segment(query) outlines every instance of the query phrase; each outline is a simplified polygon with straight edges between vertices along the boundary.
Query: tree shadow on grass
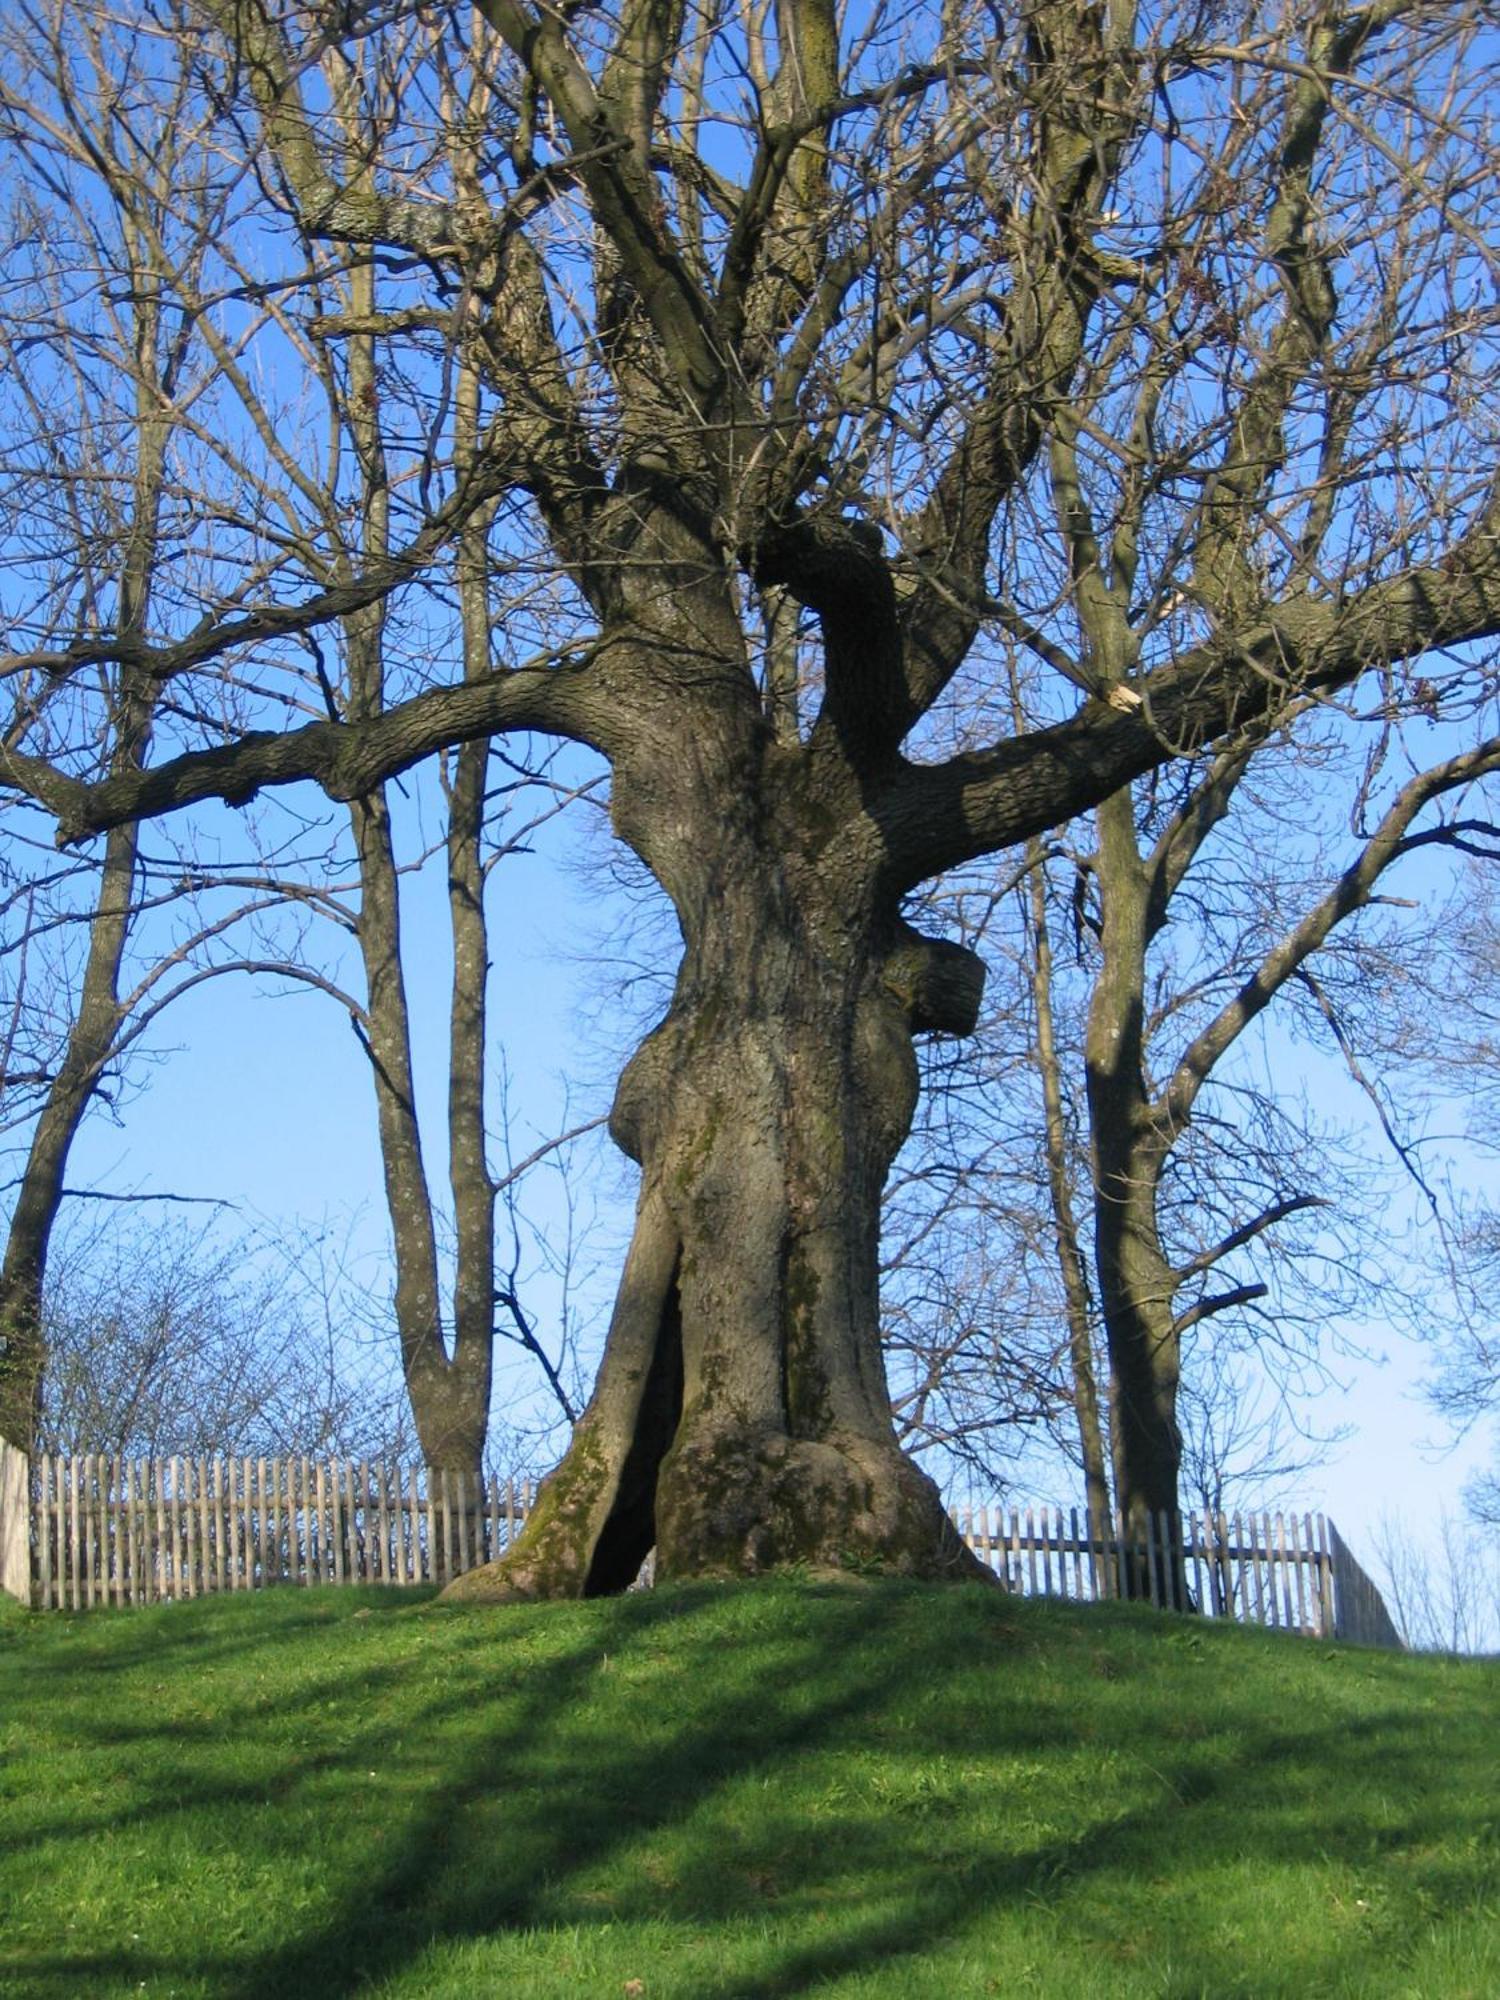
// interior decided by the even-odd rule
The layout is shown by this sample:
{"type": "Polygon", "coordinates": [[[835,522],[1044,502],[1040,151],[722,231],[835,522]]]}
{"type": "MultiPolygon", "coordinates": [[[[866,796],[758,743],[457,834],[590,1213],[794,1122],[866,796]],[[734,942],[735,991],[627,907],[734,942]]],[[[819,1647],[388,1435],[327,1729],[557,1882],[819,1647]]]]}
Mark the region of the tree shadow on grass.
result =
{"type": "MultiPolygon", "coordinates": [[[[825,1832],[761,1806],[742,1850],[725,1849],[725,1801],[750,1779],[775,1790],[811,1754],[830,1765],[889,1747],[914,1766],[958,1758],[1088,1756],[1092,1726],[1040,1691],[1006,1603],[962,1604],[963,1593],[883,1588],[744,1594],[726,1623],[722,1595],[703,1589],[621,1600],[550,1628],[546,1611],[441,1613],[428,1668],[444,1680],[414,1700],[411,1662],[369,1661],[356,1682],[324,1670],[296,1691],[306,1740],[265,1747],[265,1768],[229,1783],[213,1772],[214,1747],[255,1758],[266,1715],[223,1719],[212,1741],[188,1742],[178,1768],[189,1784],[148,1805],[165,1822],[186,1811],[244,1813],[243,1856],[263,1837],[252,1816],[272,1798],[301,1804],[301,1845],[259,1858],[289,1871],[315,1866],[323,1815],[367,1813],[356,1864],[330,1833],[327,1866],[337,1872],[307,1928],[267,1949],[211,1941],[176,1954],[52,1952],[26,1961],[36,1995],[191,1982],[226,2000],[281,1994],[342,1995],[397,1981],[435,1947],[570,1925],[665,1918],[711,1925],[761,1913],[770,1869],[805,1871],[776,1887],[779,1937],[762,1944],[755,1973],[715,1981],[725,2000],[803,1993],[835,1977],[891,1967],[965,1938],[1005,1904],[1073,1892],[1106,1869],[1150,1873],[1190,1843],[1189,1818],[1243,1813],[1245,1838],[1272,1861],[1319,1861],[1337,1840],[1368,1834],[1352,1806],[1298,1821],[1276,1805],[1280,1778],[1327,1758],[1342,1737],[1339,1723],[1239,1719],[1237,1755],[1225,1760],[1221,1744],[1161,1743],[1152,1706],[1116,1703],[1111,1747],[1131,1757],[1148,1750],[1160,1789],[1065,1836],[997,1837],[987,1852],[914,1836],[912,1819],[861,1795],[833,1807],[825,1832]],[[399,1711],[399,1740],[329,1742],[328,1703],[358,1698],[372,1718],[399,1711]],[[942,1694],[970,1667],[985,1677],[987,1726],[962,1739],[942,1694]],[[641,1846],[676,1852],[666,1883],[643,1879],[641,1846]],[[812,1934],[813,1888],[833,1910],[826,1935],[812,1934]],[[374,1762],[380,1783],[361,1794],[355,1781],[374,1762]]],[[[1413,1843],[1463,1830],[1432,1825],[1431,1742],[1421,1716],[1393,1708],[1369,1734],[1381,1785],[1413,1805],[1398,1837],[1413,1843]]],[[[1225,1983],[1237,1970],[1200,1946],[1172,1991],[1263,1991],[1225,1983]]],[[[109,1730],[116,1747],[148,1749],[162,1726],[142,1717],[109,1730]]],[[[1151,1647],[1140,1642],[1114,1673],[1148,1671],[1151,1647]]],[[[287,1839],[285,1816],[269,1814],[264,1839],[287,1839]]]]}

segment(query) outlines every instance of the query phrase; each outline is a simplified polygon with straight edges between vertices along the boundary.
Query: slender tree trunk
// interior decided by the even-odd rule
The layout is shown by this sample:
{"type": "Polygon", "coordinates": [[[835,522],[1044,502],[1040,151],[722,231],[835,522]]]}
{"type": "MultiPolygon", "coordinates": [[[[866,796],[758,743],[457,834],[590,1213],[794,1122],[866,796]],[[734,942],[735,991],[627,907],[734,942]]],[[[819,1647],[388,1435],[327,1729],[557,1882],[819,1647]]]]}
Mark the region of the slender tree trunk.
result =
{"type": "Polygon", "coordinates": [[[108,836],[95,911],[89,923],[89,945],[78,1009],[33,1135],[19,1185],[0,1271],[0,1435],[27,1452],[33,1451],[42,1412],[46,1357],[42,1304],[48,1254],[60,1206],[69,1152],[95,1089],[115,1047],[124,1016],[118,1000],[119,971],[131,922],[138,830],[125,825],[108,836]]]}
{"type": "Polygon", "coordinates": [[[1092,1318],[1086,1265],[1078,1234],[1073,1167],[1074,1150],[1065,1111],[1055,1031],[1050,933],[1048,924],[1044,846],[1035,838],[1026,848],[1030,865],[1028,884],[1033,941],[1032,982],[1036,1029],[1036,1059],[1042,1087],[1046,1159],[1055,1248],[1063,1287],[1072,1392],[1088,1513],[1103,1523],[1110,1517],[1110,1494],[1105,1444],[1094,1363],[1092,1318]]]}
{"type": "Polygon", "coordinates": [[[385,797],[376,794],[351,807],[360,867],[361,897],[358,938],[366,975],[366,1042],[375,1092],[382,1166],[395,1260],[394,1308],[406,1385],[424,1458],[430,1466],[474,1472],[482,1459],[488,1412],[488,1393],[478,1400],[455,1374],[443,1334],[436,1234],[416,1106],[409,1014],[402,960],[398,880],[385,797]]]}
{"type": "MultiPolygon", "coordinates": [[[[1099,846],[1096,862],[1103,913],[1102,962],[1090,1009],[1086,1065],[1095,1197],[1095,1271],[1110,1363],[1110,1421],[1116,1498],[1132,1539],[1144,1539],[1152,1515],[1178,1519],[1181,1440],[1176,1415],[1180,1357],[1173,1307],[1176,1279],[1161,1249],[1155,1212],[1162,1153],[1152,1116],[1144,1063],[1147,882],[1136,841],[1133,798],[1127,787],[1098,808],[1099,846]]],[[[1131,1595],[1149,1594],[1145,1565],[1127,1563],[1127,1587],[1131,1595]]]]}
{"type": "MultiPolygon", "coordinates": [[[[417,1112],[408,997],[401,936],[399,877],[385,792],[355,801],[350,808],[362,886],[358,936],[366,978],[367,1049],[373,1076],[386,1196],[395,1253],[395,1310],[405,1383],[426,1464],[475,1474],[481,1468],[488,1429],[493,1362],[495,1189],[486,1161],[484,1084],[488,950],[482,845],[488,740],[467,743],[455,754],[448,783],[447,890],[453,952],[449,1037],[448,1148],[455,1235],[452,1334],[445,1332],[435,1219],[417,1112]]],[[[388,499],[378,417],[379,391],[372,342],[349,341],[350,415],[365,480],[364,555],[387,552],[388,499]]],[[[489,513],[469,523],[459,539],[458,580],[467,679],[488,671],[490,657],[485,547],[489,513]]],[[[384,609],[376,607],[346,620],[351,717],[375,715],[384,707],[384,609]]],[[[463,368],[459,380],[460,436],[471,452],[477,423],[477,388],[471,369],[463,368]]],[[[356,309],[373,310],[373,278],[366,268],[350,278],[356,309]]]]}
{"type": "Polygon", "coordinates": [[[483,759],[479,749],[460,769],[462,808],[455,799],[449,838],[449,904],[455,932],[450,1025],[449,1140],[456,1237],[454,1335],[445,1338],[435,1222],[418,1118],[399,906],[399,883],[387,803],[379,793],[350,807],[362,884],[357,933],[366,976],[365,1037],[375,1094],[383,1173],[395,1258],[394,1308],[405,1382],[425,1463],[473,1474],[482,1463],[489,1418],[493,1328],[493,1184],[485,1162],[483,1078],[487,957],[476,818],[482,797],[483,759]]]}
{"type": "MultiPolygon", "coordinates": [[[[488,1425],[493,1369],[495,1298],[495,1185],[488,1166],[485,1086],[489,952],[483,837],[490,740],[482,739],[462,745],[454,755],[448,788],[447,885],[453,960],[450,1002],[448,1122],[449,1172],[455,1232],[451,1389],[478,1426],[480,1454],[488,1425]]],[[[490,654],[484,550],[489,527],[489,514],[463,532],[459,555],[466,675],[473,680],[488,671],[490,654]]]]}
{"type": "MultiPolygon", "coordinates": [[[[17,1192],[0,1273],[0,1436],[31,1453],[41,1423],[47,1358],[42,1313],[47,1261],[62,1197],[68,1158],[86,1110],[117,1045],[127,1014],[119,999],[120,972],[133,919],[139,827],[123,824],[107,836],[78,1007],[32,1138],[17,1192]]],[[[135,386],[136,448],[130,503],[121,524],[116,620],[123,638],[138,639],[145,633],[158,545],[158,525],[170,429],[159,384],[160,277],[147,241],[124,210],[119,220],[133,260],[134,333],[139,372],[135,386]]],[[[139,767],[150,739],[153,690],[136,671],[122,670],[114,704],[110,768],[114,774],[139,767]]]]}

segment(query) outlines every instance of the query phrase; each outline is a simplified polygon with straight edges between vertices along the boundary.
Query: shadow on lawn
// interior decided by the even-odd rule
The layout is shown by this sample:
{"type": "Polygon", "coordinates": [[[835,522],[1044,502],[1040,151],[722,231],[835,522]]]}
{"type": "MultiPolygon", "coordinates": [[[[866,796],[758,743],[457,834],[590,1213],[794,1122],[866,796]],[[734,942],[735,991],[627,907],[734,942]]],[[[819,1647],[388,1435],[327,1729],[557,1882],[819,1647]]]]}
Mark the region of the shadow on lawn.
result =
{"type": "MultiPolygon", "coordinates": [[[[431,1663],[445,1678],[425,1701],[403,1696],[399,1744],[320,1743],[320,1710],[336,1682],[321,1673],[298,1690],[310,1736],[298,1755],[246,1782],[214,1782],[186,1743],[194,1783],[153,1806],[164,1817],[195,1806],[263,1805],[271,1792],[350,1778],[373,1761],[382,1767],[358,1877],[345,1881],[334,1913],[284,1947],[254,1955],[221,1950],[174,1956],[59,1954],[31,1960],[36,1992],[89,1992],[108,1982],[198,1980],[223,2000],[353,1993],[397,1977],[434,1946],[581,1921],[579,1891],[637,1841],[676,1836],[689,1850],[678,1879],[656,1895],[643,1884],[600,1910],[599,1922],[666,1916],[707,1924],[781,1907],[791,1937],[758,1945],[759,1970],[715,1989],[734,2000],[797,1995],[837,1976],[888,1966],[961,1938],[999,1905],[1054,1892],[1104,1868],[1153,1874],[1182,1839],[1183,1813],[1249,1809],[1245,1840],[1270,1860],[1320,1859],[1337,1833],[1341,1804],[1293,1824],[1275,1807],[1276,1774],[1328,1755],[1342,1727],[1234,1723],[1244,1752],[1230,1765],[1150,1734],[1149,1766],[1163,1782],[1158,1796],[1077,1836],[955,1856],[938,1841],[927,1855],[911,1818],[855,1800],[824,1839],[766,1812],[745,1855],[694,1850],[687,1822],[727,1787],[755,1775],[774,1785],[798,1755],[879,1741],[916,1760],[1085,1750],[1090,1742],[1058,1701],[1028,1700],[1028,1665],[1004,1600],[948,1617],[955,1595],[892,1587],[779,1593],[775,1632],[744,1597],[739,1642],[712,1590],[655,1593],[593,1608],[586,1637],[550,1644],[539,1611],[440,1613],[444,1646],[431,1663]],[[836,1914],[827,1937],[808,1938],[811,1916],[791,1876],[781,1905],[758,1903],[746,1867],[769,1847],[793,1862],[810,1851],[836,1914]],[[922,1708],[921,1690],[948,1684],[967,1653],[995,1687],[982,1740],[962,1741],[942,1704],[922,1708]],[[632,1671],[680,1652],[691,1675],[669,1713],[639,1710],[632,1671]],[[510,1664],[504,1642],[537,1633],[544,1658],[510,1664]],[[840,1903],[839,1882],[864,1892],[840,1903]]],[[[1420,1716],[1392,1708],[1368,1742],[1381,1786],[1411,1803],[1404,1839],[1437,1838],[1429,1751],[1420,1716]]],[[[1186,1959],[1170,1992],[1221,1991],[1226,1965],[1186,1959]]],[[[1151,1723],[1122,1697],[1110,1746],[1132,1752],[1151,1723]]],[[[380,1661],[358,1689],[371,1703],[421,1668],[380,1661]]],[[[254,1714],[218,1725],[216,1741],[254,1745],[254,1714]]],[[[330,1794],[330,1810],[349,1810],[350,1791],[330,1794]]],[[[142,1743],[161,1730],[143,1717],[142,1743]]]]}

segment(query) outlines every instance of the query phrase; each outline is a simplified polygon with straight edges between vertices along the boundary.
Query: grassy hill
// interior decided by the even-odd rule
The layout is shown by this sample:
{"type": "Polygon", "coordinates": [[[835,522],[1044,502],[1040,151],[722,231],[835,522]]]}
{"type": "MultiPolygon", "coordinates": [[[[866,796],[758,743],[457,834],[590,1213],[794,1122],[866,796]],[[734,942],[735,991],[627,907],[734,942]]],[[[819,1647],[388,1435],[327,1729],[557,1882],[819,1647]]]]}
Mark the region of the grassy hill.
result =
{"type": "Polygon", "coordinates": [[[1500,1665],[1366,1652],[1134,1611],[1016,1602],[982,1590],[787,1581],[751,1587],[678,1589],[574,1608],[427,1609],[421,1593],[293,1591],[129,1612],[0,1616],[0,1992],[8,1996],[519,1996],[901,1996],[1058,1995],[1070,2000],[1500,1996],[1500,1665]]]}

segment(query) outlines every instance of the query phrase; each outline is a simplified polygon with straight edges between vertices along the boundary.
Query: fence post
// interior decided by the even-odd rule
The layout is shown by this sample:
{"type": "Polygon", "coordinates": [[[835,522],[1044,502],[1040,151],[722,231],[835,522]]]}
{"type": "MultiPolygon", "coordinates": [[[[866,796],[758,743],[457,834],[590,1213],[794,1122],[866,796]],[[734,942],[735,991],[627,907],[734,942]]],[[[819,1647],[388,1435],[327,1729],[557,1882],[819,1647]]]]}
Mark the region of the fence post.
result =
{"type": "Polygon", "coordinates": [[[0,1438],[0,1590],[29,1607],[31,1603],[31,1579],[30,1464],[27,1454],[0,1438]]]}

